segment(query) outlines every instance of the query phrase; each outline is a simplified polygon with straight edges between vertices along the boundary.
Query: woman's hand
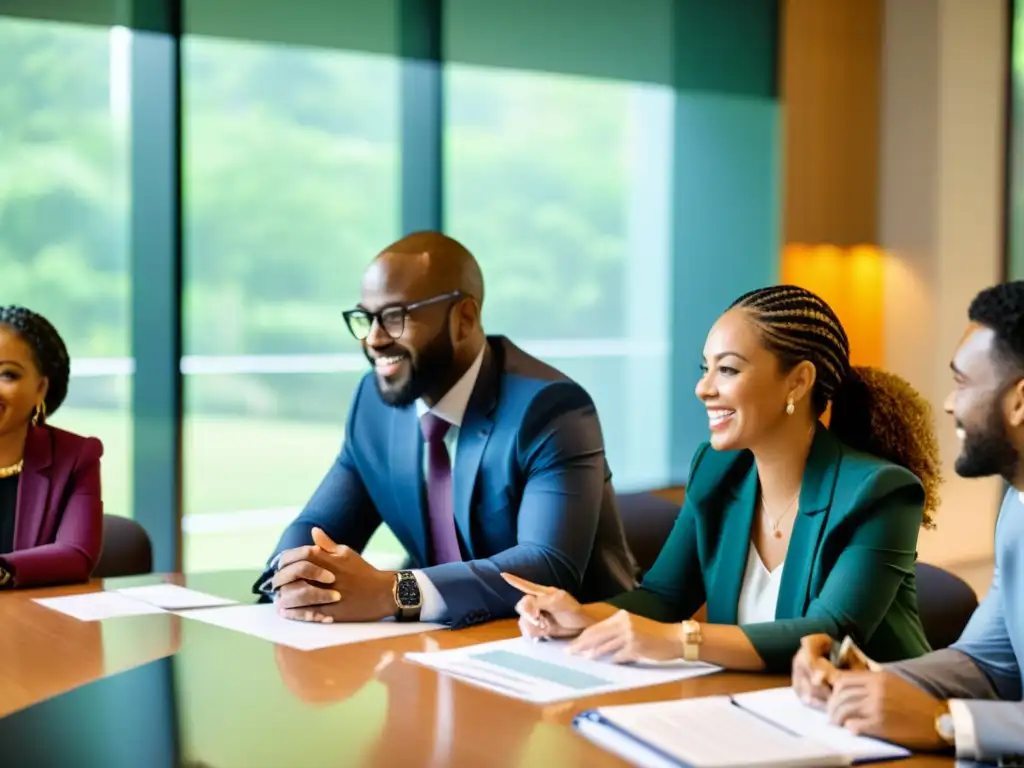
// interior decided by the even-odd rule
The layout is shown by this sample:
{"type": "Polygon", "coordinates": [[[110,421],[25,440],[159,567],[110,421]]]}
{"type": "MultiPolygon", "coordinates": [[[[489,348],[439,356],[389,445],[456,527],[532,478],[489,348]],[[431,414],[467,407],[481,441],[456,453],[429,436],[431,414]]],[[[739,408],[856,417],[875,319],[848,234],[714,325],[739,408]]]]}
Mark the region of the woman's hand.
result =
{"type": "Polygon", "coordinates": [[[550,639],[575,637],[594,622],[585,612],[583,608],[573,597],[563,590],[542,586],[508,573],[502,573],[503,580],[526,595],[517,603],[515,610],[520,615],[519,624],[523,636],[534,639],[550,639]]]}
{"type": "Polygon", "coordinates": [[[680,623],[667,624],[640,617],[621,610],[610,617],[587,628],[571,645],[570,651],[588,658],[597,658],[610,656],[613,663],[626,663],[646,660],[659,661],[678,659],[683,656],[684,647],[680,623]]]}
{"type": "Polygon", "coordinates": [[[832,686],[838,674],[838,670],[831,664],[830,657],[833,641],[831,637],[825,634],[818,634],[802,637],[801,648],[795,656],[792,665],[792,687],[804,704],[819,709],[826,709],[832,691],[832,686]]]}

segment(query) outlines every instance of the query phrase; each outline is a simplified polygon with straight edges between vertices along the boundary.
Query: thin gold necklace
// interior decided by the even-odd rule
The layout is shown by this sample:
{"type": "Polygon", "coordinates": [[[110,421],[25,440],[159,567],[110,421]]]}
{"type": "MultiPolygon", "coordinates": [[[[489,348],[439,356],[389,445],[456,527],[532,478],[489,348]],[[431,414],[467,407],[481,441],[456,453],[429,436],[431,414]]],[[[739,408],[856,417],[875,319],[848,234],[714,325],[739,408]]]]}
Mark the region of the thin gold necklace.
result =
{"type": "Polygon", "coordinates": [[[782,538],[782,533],[779,529],[779,524],[787,517],[794,507],[794,505],[799,497],[800,491],[798,490],[782,515],[777,519],[773,519],[768,513],[766,504],[762,494],[761,503],[761,509],[763,515],[770,525],[772,536],[777,539],[782,538]]]}
{"type": "Polygon", "coordinates": [[[11,477],[20,474],[23,468],[23,459],[10,466],[0,468],[0,479],[11,477]]]}

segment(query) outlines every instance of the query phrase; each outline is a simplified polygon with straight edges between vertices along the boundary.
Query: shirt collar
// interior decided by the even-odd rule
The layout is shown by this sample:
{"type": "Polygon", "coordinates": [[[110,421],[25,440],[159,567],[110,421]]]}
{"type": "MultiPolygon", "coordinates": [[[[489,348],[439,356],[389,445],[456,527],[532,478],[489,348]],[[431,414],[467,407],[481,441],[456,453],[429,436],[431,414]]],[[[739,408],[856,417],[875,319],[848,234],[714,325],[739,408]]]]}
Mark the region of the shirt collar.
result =
{"type": "Polygon", "coordinates": [[[422,417],[425,413],[430,412],[457,427],[461,426],[469,400],[475,386],[483,361],[486,343],[469,368],[455,384],[431,409],[421,399],[417,399],[416,404],[417,417],[422,417]]]}

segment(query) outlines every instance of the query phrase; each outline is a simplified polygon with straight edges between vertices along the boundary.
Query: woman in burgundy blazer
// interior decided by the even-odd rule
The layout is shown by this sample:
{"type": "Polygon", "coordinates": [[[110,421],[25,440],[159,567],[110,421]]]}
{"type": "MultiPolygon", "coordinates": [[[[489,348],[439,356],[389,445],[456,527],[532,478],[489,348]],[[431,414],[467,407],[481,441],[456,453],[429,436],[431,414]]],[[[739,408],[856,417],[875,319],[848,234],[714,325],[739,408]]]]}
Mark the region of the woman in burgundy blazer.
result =
{"type": "Polygon", "coordinates": [[[18,588],[85,581],[89,578],[101,552],[103,512],[100,481],[100,460],[103,449],[99,439],[78,435],[48,426],[45,418],[61,405],[67,393],[71,364],[62,338],[46,319],[22,307],[0,307],[0,589],[18,588]]]}

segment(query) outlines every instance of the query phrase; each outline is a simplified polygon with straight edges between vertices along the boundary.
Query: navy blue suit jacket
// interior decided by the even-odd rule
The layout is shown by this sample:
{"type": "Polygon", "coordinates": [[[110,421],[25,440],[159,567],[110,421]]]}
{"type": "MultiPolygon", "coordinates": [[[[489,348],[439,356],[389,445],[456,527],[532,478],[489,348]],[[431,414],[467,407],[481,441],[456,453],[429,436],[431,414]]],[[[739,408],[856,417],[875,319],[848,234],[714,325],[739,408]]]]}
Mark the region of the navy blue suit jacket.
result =
{"type": "Polygon", "coordinates": [[[334,540],[360,552],[381,523],[387,524],[407,550],[412,568],[422,568],[445,600],[448,622],[456,628],[512,615],[520,595],[499,577],[503,570],[539,583],[563,588],[584,602],[600,601],[635,586],[636,567],[626,543],[614,495],[598,417],[593,401],[583,388],[554,369],[523,352],[504,337],[489,337],[483,363],[460,429],[453,470],[454,515],[464,562],[432,565],[423,471],[423,441],[415,407],[393,408],[382,401],[371,373],[363,378],[353,399],[341,453],[300,515],[284,532],[275,552],[311,543],[311,529],[318,525],[334,540]]]}

